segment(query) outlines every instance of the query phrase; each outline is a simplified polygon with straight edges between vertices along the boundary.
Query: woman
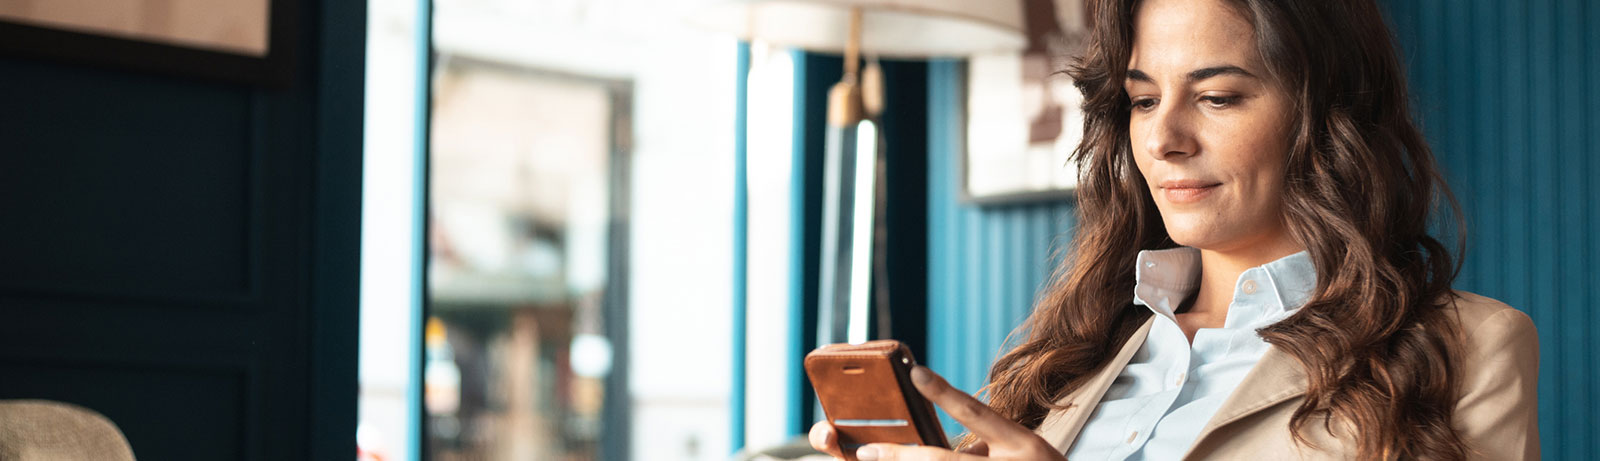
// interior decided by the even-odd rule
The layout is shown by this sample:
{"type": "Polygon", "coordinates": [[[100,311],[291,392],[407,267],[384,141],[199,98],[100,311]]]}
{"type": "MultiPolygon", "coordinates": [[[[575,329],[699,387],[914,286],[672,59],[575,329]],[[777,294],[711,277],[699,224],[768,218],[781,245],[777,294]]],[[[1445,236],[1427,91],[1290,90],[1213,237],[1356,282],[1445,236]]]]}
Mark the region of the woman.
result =
{"type": "MultiPolygon", "coordinates": [[[[931,448],[870,444],[855,453],[861,459],[1277,459],[1289,457],[1343,459],[1538,459],[1535,407],[1538,350],[1529,317],[1494,300],[1449,289],[1457,270],[1444,246],[1427,234],[1428,217],[1437,197],[1450,198],[1422,136],[1410,120],[1402,70],[1377,7],[1371,0],[1108,0],[1096,2],[1094,31],[1087,53],[1070,72],[1085,96],[1085,139],[1078,150],[1080,224],[1071,254],[1021,330],[1026,338],[993,365],[985,406],[921,367],[913,373],[918,389],[971,431],[958,454],[931,448]]],[[[840,456],[831,426],[824,421],[812,429],[813,446],[840,456]]]]}

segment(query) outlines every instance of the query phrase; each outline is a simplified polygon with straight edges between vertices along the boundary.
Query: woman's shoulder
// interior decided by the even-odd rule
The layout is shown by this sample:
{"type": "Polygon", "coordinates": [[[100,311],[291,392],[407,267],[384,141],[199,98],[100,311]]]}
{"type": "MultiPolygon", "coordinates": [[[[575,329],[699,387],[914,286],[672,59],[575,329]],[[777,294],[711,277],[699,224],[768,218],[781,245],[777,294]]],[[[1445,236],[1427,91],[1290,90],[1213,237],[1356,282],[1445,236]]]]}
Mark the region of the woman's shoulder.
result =
{"type": "Polygon", "coordinates": [[[1514,321],[1519,318],[1531,321],[1523,312],[1498,300],[1467,291],[1456,290],[1451,293],[1455,296],[1451,304],[1461,327],[1469,331],[1485,322],[1497,322],[1514,321]]]}
{"type": "Polygon", "coordinates": [[[1457,290],[1453,292],[1451,317],[1457,320],[1459,329],[1469,349],[1481,349],[1473,346],[1489,344],[1527,343],[1536,349],[1537,339],[1535,327],[1530,317],[1523,312],[1498,300],[1469,292],[1457,290]]]}
{"type": "Polygon", "coordinates": [[[1500,301],[1472,293],[1457,291],[1452,299],[1454,308],[1453,317],[1459,319],[1462,338],[1459,374],[1459,395],[1454,416],[1456,430],[1475,452],[1475,459],[1539,459],[1537,401],[1539,350],[1537,335],[1533,322],[1526,314],[1500,301]]]}

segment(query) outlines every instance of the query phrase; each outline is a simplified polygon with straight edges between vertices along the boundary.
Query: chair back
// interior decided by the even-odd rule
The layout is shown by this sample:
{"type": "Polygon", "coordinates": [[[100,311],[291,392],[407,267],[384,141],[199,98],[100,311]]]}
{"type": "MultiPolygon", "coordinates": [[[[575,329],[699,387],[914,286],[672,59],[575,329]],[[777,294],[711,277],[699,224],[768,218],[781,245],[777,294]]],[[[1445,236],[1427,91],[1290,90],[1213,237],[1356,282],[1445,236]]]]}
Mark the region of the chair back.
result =
{"type": "Polygon", "coordinates": [[[47,400],[0,400],[0,460],[33,461],[74,461],[83,460],[134,461],[134,457],[130,445],[116,425],[103,415],[77,405],[47,400]]]}

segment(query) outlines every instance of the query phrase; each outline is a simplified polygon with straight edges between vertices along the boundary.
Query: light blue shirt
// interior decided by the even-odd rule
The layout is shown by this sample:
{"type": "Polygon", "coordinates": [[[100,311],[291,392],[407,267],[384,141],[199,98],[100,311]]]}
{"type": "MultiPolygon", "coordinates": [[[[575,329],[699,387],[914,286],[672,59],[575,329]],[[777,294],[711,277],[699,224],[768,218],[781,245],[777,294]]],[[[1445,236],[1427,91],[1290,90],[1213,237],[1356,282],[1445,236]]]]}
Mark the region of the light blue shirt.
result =
{"type": "Polygon", "coordinates": [[[1108,389],[1067,454],[1069,460],[1179,460],[1209,420],[1270,346],[1255,331],[1288,317],[1308,300],[1316,284],[1316,272],[1308,253],[1300,252],[1245,271],[1238,277],[1223,327],[1198,329],[1192,345],[1177,324],[1174,310],[1198,288],[1200,272],[1200,250],[1188,247],[1142,251],[1138,257],[1134,304],[1145,306],[1156,314],[1148,337],[1108,389]]]}

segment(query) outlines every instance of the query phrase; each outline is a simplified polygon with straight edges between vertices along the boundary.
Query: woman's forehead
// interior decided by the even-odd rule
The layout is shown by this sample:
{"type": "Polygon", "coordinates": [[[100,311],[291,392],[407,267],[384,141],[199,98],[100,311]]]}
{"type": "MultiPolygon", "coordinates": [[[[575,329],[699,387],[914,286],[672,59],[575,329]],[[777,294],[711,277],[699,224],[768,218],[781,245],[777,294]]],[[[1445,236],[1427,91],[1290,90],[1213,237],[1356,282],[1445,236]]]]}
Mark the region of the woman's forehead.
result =
{"type": "Polygon", "coordinates": [[[1157,78],[1186,73],[1190,70],[1225,65],[1237,66],[1258,74],[1264,70],[1256,47],[1253,27],[1237,8],[1223,0],[1146,0],[1139,3],[1134,16],[1134,42],[1129,64],[1129,69],[1138,69],[1157,78]]]}

